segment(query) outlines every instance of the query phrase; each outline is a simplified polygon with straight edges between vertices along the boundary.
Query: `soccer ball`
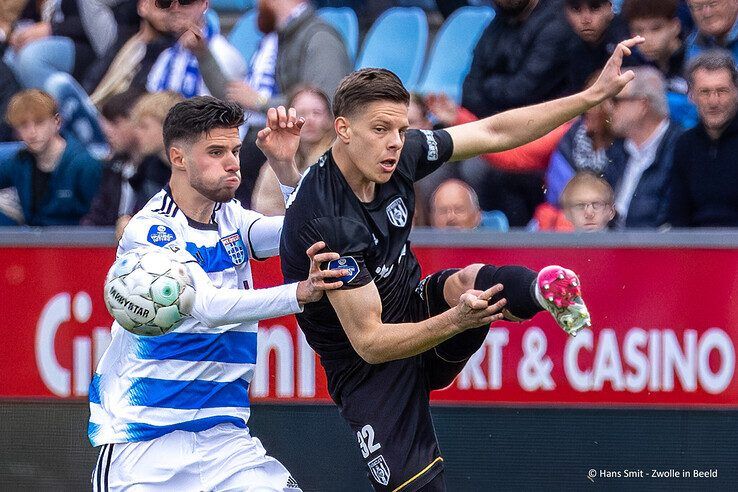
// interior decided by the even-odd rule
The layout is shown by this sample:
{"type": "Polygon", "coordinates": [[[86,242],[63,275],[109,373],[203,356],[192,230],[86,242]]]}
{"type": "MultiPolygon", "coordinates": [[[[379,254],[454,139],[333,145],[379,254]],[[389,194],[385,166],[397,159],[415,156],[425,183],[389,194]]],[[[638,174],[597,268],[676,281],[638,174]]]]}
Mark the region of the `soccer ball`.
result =
{"type": "Polygon", "coordinates": [[[163,335],[176,327],[182,319],[190,314],[195,296],[193,284],[185,266],[177,257],[176,253],[168,248],[152,246],[134,249],[119,257],[111,267],[106,278],[104,290],[104,301],[109,312],[123,328],[136,335],[147,336],[163,335]]]}

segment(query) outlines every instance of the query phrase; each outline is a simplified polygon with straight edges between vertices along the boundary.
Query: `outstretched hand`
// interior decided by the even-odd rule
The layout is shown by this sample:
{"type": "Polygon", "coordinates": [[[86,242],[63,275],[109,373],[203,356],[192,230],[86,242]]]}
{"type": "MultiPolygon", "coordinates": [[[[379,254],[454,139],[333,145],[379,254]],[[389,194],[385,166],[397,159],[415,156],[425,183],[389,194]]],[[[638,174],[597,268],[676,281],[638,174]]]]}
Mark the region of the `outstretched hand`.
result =
{"type": "Polygon", "coordinates": [[[639,35],[619,43],[603,68],[600,75],[590,89],[600,103],[601,102],[620,93],[622,89],[636,76],[632,70],[621,72],[623,58],[630,55],[632,48],[642,43],[645,39],[639,35]]]}

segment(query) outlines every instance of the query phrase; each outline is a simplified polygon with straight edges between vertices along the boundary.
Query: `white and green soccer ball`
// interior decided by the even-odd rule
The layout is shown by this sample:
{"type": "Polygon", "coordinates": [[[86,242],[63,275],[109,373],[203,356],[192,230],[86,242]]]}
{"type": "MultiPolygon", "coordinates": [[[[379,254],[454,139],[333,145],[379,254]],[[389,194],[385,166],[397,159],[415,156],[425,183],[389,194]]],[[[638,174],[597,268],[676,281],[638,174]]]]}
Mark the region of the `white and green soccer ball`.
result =
{"type": "Polygon", "coordinates": [[[166,247],[151,246],[134,249],[119,257],[111,267],[106,278],[104,290],[104,299],[108,311],[124,329],[136,335],[145,336],[153,336],[166,334],[177,326],[181,320],[191,313],[195,293],[191,277],[175,252],[166,247]]]}

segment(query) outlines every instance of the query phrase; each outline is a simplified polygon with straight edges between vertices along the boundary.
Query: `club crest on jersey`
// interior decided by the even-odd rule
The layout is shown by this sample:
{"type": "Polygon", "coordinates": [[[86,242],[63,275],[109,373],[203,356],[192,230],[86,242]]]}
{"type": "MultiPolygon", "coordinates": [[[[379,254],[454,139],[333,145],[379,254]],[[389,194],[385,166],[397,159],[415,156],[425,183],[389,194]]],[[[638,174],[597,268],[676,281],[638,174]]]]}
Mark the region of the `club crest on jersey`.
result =
{"type": "Polygon", "coordinates": [[[382,454],[376,458],[372,460],[368,463],[371,473],[374,479],[379,483],[385,486],[387,486],[389,482],[390,474],[390,470],[382,454]]]}
{"type": "Polygon", "coordinates": [[[330,261],[327,266],[327,270],[344,269],[349,271],[348,275],[335,279],[335,281],[343,281],[345,285],[355,279],[358,275],[360,270],[357,261],[351,255],[346,257],[342,257],[338,259],[330,261]]]}
{"type": "Polygon", "coordinates": [[[394,200],[387,206],[386,211],[388,217],[391,224],[397,227],[403,227],[406,225],[408,217],[408,210],[401,197],[399,197],[394,200]]]}
{"type": "Polygon", "coordinates": [[[220,240],[224,247],[227,254],[228,254],[235,265],[240,265],[244,263],[246,259],[246,254],[245,245],[239,233],[237,232],[222,238],[220,240]]]}
{"type": "Polygon", "coordinates": [[[157,246],[163,246],[170,242],[172,242],[176,237],[172,229],[164,225],[155,225],[150,228],[148,232],[147,237],[148,242],[157,246]]]}

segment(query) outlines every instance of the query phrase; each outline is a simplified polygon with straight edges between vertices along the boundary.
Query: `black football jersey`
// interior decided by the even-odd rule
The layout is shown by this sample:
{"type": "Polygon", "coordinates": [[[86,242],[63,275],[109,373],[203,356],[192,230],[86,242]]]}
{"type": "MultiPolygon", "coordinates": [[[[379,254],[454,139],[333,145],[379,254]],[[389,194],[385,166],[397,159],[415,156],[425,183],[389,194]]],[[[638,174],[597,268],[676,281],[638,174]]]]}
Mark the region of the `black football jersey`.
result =
{"type": "MultiPolygon", "coordinates": [[[[410,248],[409,236],[414,212],[414,182],[428,175],[449,159],[453,150],[451,137],[445,130],[433,131],[408,130],[396,170],[388,182],[376,185],[375,199],[368,203],[360,202],[334,161],[330,150],[306,173],[288,202],[280,245],[280,256],[285,283],[307,279],[309,271],[309,260],[305,252],[311,244],[323,240],[329,250],[340,254],[341,258],[329,266],[349,268],[352,273],[344,282],[344,289],[354,288],[374,281],[382,301],[382,320],[386,323],[408,322],[408,306],[413,292],[420,280],[420,267],[410,248]]],[[[360,382],[362,371],[367,365],[353,349],[328,299],[326,295],[320,302],[307,304],[297,318],[309,344],[319,355],[328,377],[328,389],[337,402],[341,389],[349,382],[360,382]]]]}

